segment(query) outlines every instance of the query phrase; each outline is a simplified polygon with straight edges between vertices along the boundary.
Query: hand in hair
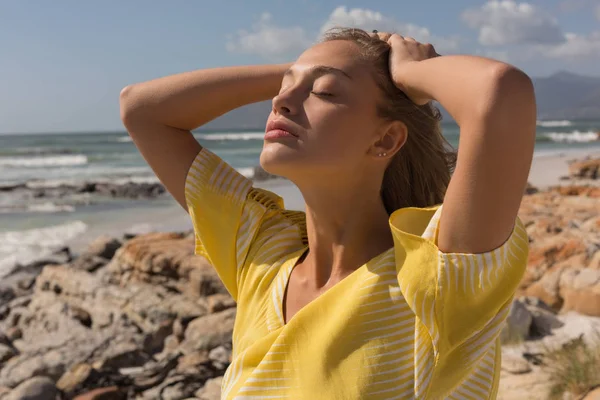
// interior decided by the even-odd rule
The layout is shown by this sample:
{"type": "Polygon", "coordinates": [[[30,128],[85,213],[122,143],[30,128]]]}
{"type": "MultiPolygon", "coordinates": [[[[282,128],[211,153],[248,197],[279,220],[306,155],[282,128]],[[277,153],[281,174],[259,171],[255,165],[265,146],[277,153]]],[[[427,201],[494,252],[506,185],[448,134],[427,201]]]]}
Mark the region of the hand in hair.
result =
{"type": "Polygon", "coordinates": [[[412,89],[405,84],[404,73],[405,67],[409,64],[418,62],[439,56],[433,46],[428,43],[421,43],[410,37],[404,37],[398,34],[375,32],[370,35],[376,36],[390,45],[391,49],[389,61],[390,74],[396,86],[400,89],[416,104],[423,105],[432,100],[432,99],[412,89]]]}

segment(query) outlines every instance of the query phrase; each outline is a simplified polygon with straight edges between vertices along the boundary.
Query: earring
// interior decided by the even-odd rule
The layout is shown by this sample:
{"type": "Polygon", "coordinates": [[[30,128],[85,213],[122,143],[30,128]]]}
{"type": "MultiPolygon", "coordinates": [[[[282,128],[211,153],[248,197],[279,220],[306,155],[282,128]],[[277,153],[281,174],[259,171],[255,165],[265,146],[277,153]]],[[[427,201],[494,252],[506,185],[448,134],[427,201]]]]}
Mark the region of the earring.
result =
{"type": "Polygon", "coordinates": [[[383,152],[384,153],[379,153],[378,155],[379,157],[383,157],[387,155],[387,153],[383,152]]]}

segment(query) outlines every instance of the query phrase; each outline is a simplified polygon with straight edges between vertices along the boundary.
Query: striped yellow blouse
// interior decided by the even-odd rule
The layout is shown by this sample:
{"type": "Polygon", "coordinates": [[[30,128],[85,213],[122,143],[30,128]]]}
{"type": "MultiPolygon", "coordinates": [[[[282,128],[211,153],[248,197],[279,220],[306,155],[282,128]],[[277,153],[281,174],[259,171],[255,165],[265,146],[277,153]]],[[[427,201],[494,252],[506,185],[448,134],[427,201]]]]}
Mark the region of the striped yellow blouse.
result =
{"type": "Polygon", "coordinates": [[[436,246],[437,225],[442,208],[407,208],[396,211],[389,219],[395,246],[374,258],[304,307],[285,324],[283,318],[283,294],[293,267],[307,247],[304,213],[284,209],[282,199],[270,192],[252,187],[251,182],[204,148],[194,160],[186,180],[186,197],[196,236],[196,252],[209,260],[238,304],[233,336],[232,362],[223,379],[222,399],[492,399],[496,396],[500,366],[499,334],[526,264],[528,240],[522,224],[518,219],[510,239],[498,249],[484,254],[444,254],[436,246]]]}

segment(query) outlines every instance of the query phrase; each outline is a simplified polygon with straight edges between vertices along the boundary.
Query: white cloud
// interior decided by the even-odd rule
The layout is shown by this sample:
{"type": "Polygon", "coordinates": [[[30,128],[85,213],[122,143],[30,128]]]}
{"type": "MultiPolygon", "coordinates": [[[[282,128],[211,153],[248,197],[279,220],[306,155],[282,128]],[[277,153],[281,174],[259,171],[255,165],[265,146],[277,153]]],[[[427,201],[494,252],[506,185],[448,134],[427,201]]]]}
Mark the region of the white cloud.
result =
{"type": "Polygon", "coordinates": [[[596,57],[600,57],[600,30],[587,35],[583,35],[572,33],[567,33],[565,36],[566,42],[553,46],[542,46],[537,49],[541,54],[549,58],[558,58],[570,60],[575,59],[588,59],[596,57]]]}
{"type": "Polygon", "coordinates": [[[230,52],[257,55],[270,60],[280,60],[297,56],[305,49],[318,40],[318,36],[333,27],[339,26],[360,28],[369,31],[374,30],[396,32],[406,36],[413,37],[419,41],[432,43],[440,53],[456,52],[459,46],[459,39],[455,37],[440,37],[432,35],[428,28],[408,23],[401,23],[376,11],[358,8],[350,9],[342,6],[334,9],[322,26],[318,35],[309,34],[301,27],[281,27],[273,24],[272,17],[269,13],[263,13],[258,22],[254,24],[250,30],[239,30],[236,34],[229,37],[226,46],[230,52]]]}
{"type": "Polygon", "coordinates": [[[456,51],[459,46],[459,41],[458,37],[451,37],[445,38],[436,36],[431,33],[428,28],[409,23],[402,23],[373,10],[357,8],[349,9],[343,5],[333,10],[326,22],[321,26],[321,34],[327,30],[334,27],[352,27],[362,29],[369,32],[375,29],[382,32],[393,32],[398,33],[404,36],[412,37],[421,42],[428,42],[433,44],[439,52],[443,53],[456,51]]]}
{"type": "Polygon", "coordinates": [[[480,7],[465,10],[462,15],[462,19],[469,27],[479,30],[479,42],[484,45],[539,44],[558,44],[566,40],[556,20],[536,7],[528,3],[520,3],[510,0],[492,0],[480,7]]]}
{"type": "Polygon", "coordinates": [[[242,30],[238,31],[234,36],[229,39],[226,46],[230,52],[259,55],[267,59],[275,60],[298,56],[302,51],[311,45],[313,41],[308,36],[304,29],[300,27],[280,27],[272,24],[272,16],[268,13],[263,13],[257,23],[253,25],[250,31],[242,30]]]}

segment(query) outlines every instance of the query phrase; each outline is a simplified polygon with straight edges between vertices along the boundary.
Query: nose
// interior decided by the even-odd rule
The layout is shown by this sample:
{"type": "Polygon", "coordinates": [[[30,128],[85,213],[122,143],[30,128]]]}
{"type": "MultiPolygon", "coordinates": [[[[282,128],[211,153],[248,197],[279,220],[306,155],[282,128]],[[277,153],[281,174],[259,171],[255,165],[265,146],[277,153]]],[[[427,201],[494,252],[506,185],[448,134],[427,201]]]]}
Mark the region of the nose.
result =
{"type": "Polygon", "coordinates": [[[294,115],[297,111],[297,106],[294,105],[292,97],[288,90],[285,92],[281,93],[274,97],[272,101],[272,109],[275,114],[288,115],[294,115]]]}

